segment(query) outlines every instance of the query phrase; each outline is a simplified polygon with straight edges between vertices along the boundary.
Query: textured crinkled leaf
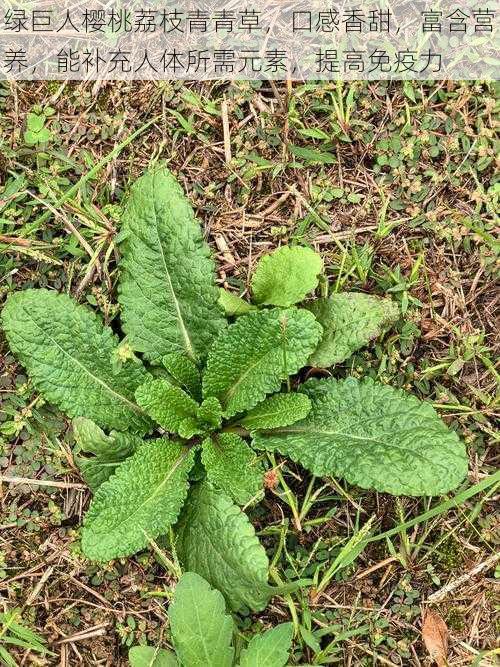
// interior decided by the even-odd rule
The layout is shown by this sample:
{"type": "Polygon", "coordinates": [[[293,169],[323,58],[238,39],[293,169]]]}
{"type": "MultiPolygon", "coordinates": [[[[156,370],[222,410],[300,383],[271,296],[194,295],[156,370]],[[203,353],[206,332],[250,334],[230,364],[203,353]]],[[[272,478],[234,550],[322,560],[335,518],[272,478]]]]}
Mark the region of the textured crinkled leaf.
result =
{"type": "Polygon", "coordinates": [[[174,653],[170,651],[149,646],[134,646],[129,651],[129,656],[130,667],[178,667],[179,665],[178,661],[174,653]]]}
{"type": "Polygon", "coordinates": [[[197,401],[201,399],[202,392],[201,385],[201,374],[199,369],[193,361],[183,353],[174,352],[167,355],[161,360],[173,381],[190,394],[197,401]]]}
{"type": "Polygon", "coordinates": [[[209,354],[206,370],[203,377],[203,390],[205,396],[216,396],[221,403],[227,417],[252,408],[265,398],[266,394],[279,390],[283,380],[300,370],[306,363],[311,353],[316,347],[322,333],[321,327],[309,311],[293,308],[283,310],[277,309],[260,311],[242,316],[223,333],[217,340],[209,354]]]}
{"type": "Polygon", "coordinates": [[[322,368],[326,368],[347,359],[356,351],[381,334],[384,330],[399,318],[399,310],[397,304],[388,298],[381,298],[360,293],[337,293],[327,299],[317,299],[306,306],[315,316],[322,326],[324,331],[322,339],[309,360],[311,365],[322,368]]]}
{"type": "Polygon", "coordinates": [[[283,667],[287,664],[290,652],[293,634],[293,623],[283,623],[260,634],[252,637],[246,649],[243,650],[240,657],[239,667],[283,667]]]}
{"type": "Polygon", "coordinates": [[[261,304],[288,307],[303,300],[318,284],[318,276],[323,268],[322,257],[309,248],[297,246],[284,246],[261,258],[252,277],[251,285],[254,302],[261,304]]]}
{"type": "Polygon", "coordinates": [[[241,419],[239,423],[250,431],[258,429],[269,429],[292,424],[306,417],[311,408],[311,403],[308,397],[302,393],[288,393],[286,394],[276,394],[268,398],[251,410],[241,419]]]}
{"type": "Polygon", "coordinates": [[[312,400],[312,410],[305,419],[292,425],[256,435],[254,443],[257,447],[282,452],[318,476],[330,475],[339,476],[358,486],[399,495],[441,495],[458,486],[467,473],[467,457],[464,444],[452,430],[448,429],[430,404],[400,390],[367,379],[360,381],[354,378],[343,379],[310,380],[301,388],[312,400]]]}
{"type": "Polygon", "coordinates": [[[243,506],[262,497],[263,483],[263,470],[256,454],[241,437],[232,433],[214,434],[203,441],[201,459],[206,470],[208,479],[230,497],[238,504],[243,506]]]}
{"type": "Polygon", "coordinates": [[[202,402],[197,411],[197,418],[199,423],[212,430],[220,427],[222,423],[222,408],[219,401],[214,397],[208,397],[202,402]]]}
{"type": "Polygon", "coordinates": [[[268,571],[268,559],[265,551],[255,534],[255,530],[244,513],[226,496],[205,482],[192,487],[177,526],[177,553],[186,570],[195,572],[202,576],[215,588],[221,591],[234,612],[245,606],[257,611],[263,609],[273,593],[273,589],[267,584],[268,571]]]}
{"type": "Polygon", "coordinates": [[[174,597],[168,612],[173,643],[177,654],[182,664],[191,667],[230,667],[233,663],[234,650],[232,646],[232,639],[234,624],[231,616],[225,613],[225,601],[223,595],[217,590],[212,589],[207,581],[194,572],[186,572],[181,577],[175,588],[174,597]]]}
{"type": "Polygon", "coordinates": [[[134,455],[119,466],[113,476],[99,487],[85,516],[82,534],[82,548],[87,557],[101,562],[130,555],[146,547],[150,539],[154,539],[176,521],[187,494],[187,476],[193,464],[194,453],[177,443],[163,439],[145,442],[134,455]]]}
{"type": "Polygon", "coordinates": [[[191,439],[195,435],[201,434],[205,431],[200,426],[196,419],[192,417],[187,417],[181,421],[178,427],[178,435],[182,438],[187,440],[191,439]]]}
{"type": "Polygon", "coordinates": [[[135,395],[137,402],[149,416],[157,422],[162,428],[172,433],[179,433],[180,424],[184,423],[186,429],[186,419],[190,420],[194,427],[198,408],[196,401],[180,388],[172,385],[163,378],[150,379],[138,388],[135,395]]]}
{"type": "Polygon", "coordinates": [[[108,436],[92,421],[83,417],[78,417],[73,420],[73,431],[76,443],[75,459],[84,479],[93,492],[114,473],[117,466],[134,453],[143,442],[140,437],[130,433],[113,431],[108,436]],[[81,456],[81,452],[94,456],[81,456]]]}
{"type": "Polygon", "coordinates": [[[134,400],[134,390],[149,377],[142,365],[132,362],[123,364],[119,367],[113,364],[113,355],[120,342],[109,327],[105,327],[95,313],[85,306],[79,305],[70,297],[43,289],[32,289],[11,294],[2,312],[2,322],[11,350],[25,367],[37,388],[44,397],[71,417],[83,416],[93,420],[101,426],[121,430],[146,431],[150,421],[134,400]]]}
{"type": "Polygon", "coordinates": [[[147,173],[134,184],[123,216],[122,253],[119,299],[122,309],[122,326],[131,345],[153,363],[159,363],[166,354],[173,352],[184,352],[195,360],[204,358],[214,338],[225,325],[222,310],[218,304],[219,293],[214,283],[214,264],[191,206],[173,175],[166,168],[147,173]]]}
{"type": "Polygon", "coordinates": [[[222,288],[219,288],[219,304],[224,310],[227,316],[237,316],[245,314],[254,310],[256,310],[256,306],[252,305],[242,298],[222,288]]]}

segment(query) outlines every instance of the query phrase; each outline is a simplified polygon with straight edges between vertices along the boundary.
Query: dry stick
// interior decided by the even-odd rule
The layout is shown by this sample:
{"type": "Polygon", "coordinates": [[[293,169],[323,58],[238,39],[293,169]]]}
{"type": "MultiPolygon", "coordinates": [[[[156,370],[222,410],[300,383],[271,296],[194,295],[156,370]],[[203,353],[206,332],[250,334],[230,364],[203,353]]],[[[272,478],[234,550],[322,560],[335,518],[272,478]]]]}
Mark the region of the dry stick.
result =
{"type": "Polygon", "coordinates": [[[0,475],[0,484],[4,483],[13,484],[30,484],[38,486],[52,487],[56,488],[67,489],[71,488],[83,490],[87,488],[85,485],[81,484],[65,482],[60,482],[48,480],[42,480],[20,477],[9,477],[0,475]]]}
{"type": "Polygon", "coordinates": [[[83,658],[79,651],[78,650],[74,642],[69,642],[67,645],[72,649],[75,654],[77,658],[78,664],[83,664],[83,658]]]}
{"type": "Polygon", "coordinates": [[[391,556],[370,567],[363,571],[354,578],[358,580],[365,577],[377,570],[393,562],[398,560],[398,558],[394,556],[391,556]]]}
{"type": "Polygon", "coordinates": [[[52,574],[54,570],[54,566],[50,566],[42,575],[39,581],[31,593],[28,597],[23,607],[24,608],[31,606],[34,601],[39,594],[42,588],[46,582],[52,574]]]}
{"type": "Polygon", "coordinates": [[[103,246],[100,244],[98,249],[89,263],[86,272],[84,276],[78,285],[76,290],[76,294],[78,297],[90,282],[93,276],[95,271],[100,265],[98,258],[103,246]]]}
{"type": "Polygon", "coordinates": [[[221,104],[221,112],[223,128],[224,148],[225,159],[226,163],[230,163],[232,158],[230,138],[230,129],[228,113],[228,108],[227,101],[224,99],[221,104]]]}
{"type": "Polygon", "coordinates": [[[268,216],[276,210],[289,197],[291,193],[290,191],[286,191],[277,199],[269,206],[265,209],[261,211],[256,212],[253,216],[251,213],[249,217],[255,217],[264,218],[268,216]]]}
{"type": "Polygon", "coordinates": [[[427,602],[432,603],[441,602],[450,593],[459,587],[464,583],[481,572],[482,570],[487,569],[495,564],[500,558],[500,553],[495,553],[460,577],[450,582],[427,598],[427,602]]]}
{"type": "Polygon", "coordinates": [[[0,234],[0,243],[11,244],[26,247],[30,247],[33,243],[27,239],[9,236],[3,235],[0,234]]]}
{"type": "MultiPolygon", "coordinates": [[[[119,155],[122,150],[139,136],[152,125],[162,118],[158,115],[140,127],[119,144],[107,155],[103,158],[91,169],[80,178],[78,182],[71,187],[55,202],[54,207],[59,207],[74,196],[82,186],[98,174],[100,170],[106,166],[112,160],[119,155]]],[[[39,225],[46,221],[50,216],[53,211],[47,210],[35,220],[35,225],[39,225]]]]}
{"type": "Polygon", "coordinates": [[[67,667],[68,663],[67,658],[67,648],[65,644],[61,645],[60,662],[60,667],[67,667]]]}
{"type": "Polygon", "coordinates": [[[107,622],[102,624],[94,626],[93,627],[70,636],[56,642],[55,641],[56,645],[85,640],[93,637],[105,635],[107,631],[106,629],[110,622],[107,622]]]}
{"type": "Polygon", "coordinates": [[[109,600],[108,600],[91,588],[82,582],[76,579],[74,576],[70,575],[69,578],[73,583],[81,588],[93,596],[101,602],[107,606],[109,605],[109,600]]]}
{"type": "Polygon", "coordinates": [[[215,237],[215,242],[219,251],[223,254],[224,259],[228,264],[232,265],[236,265],[235,259],[230,251],[229,247],[226,240],[222,234],[217,234],[215,237]]]}
{"type": "Polygon", "coordinates": [[[50,557],[44,562],[36,565],[32,567],[28,570],[3,581],[0,585],[0,590],[9,588],[9,586],[12,582],[31,577],[32,575],[39,576],[33,574],[38,570],[46,566],[46,563],[50,561],[52,557],[50,557]]]}
{"type": "Polygon", "coordinates": [[[377,229],[377,225],[369,225],[369,226],[350,229],[345,231],[341,231],[330,234],[319,235],[314,239],[319,243],[335,242],[335,240],[343,240],[351,238],[355,236],[366,232],[373,231],[377,229]]]}

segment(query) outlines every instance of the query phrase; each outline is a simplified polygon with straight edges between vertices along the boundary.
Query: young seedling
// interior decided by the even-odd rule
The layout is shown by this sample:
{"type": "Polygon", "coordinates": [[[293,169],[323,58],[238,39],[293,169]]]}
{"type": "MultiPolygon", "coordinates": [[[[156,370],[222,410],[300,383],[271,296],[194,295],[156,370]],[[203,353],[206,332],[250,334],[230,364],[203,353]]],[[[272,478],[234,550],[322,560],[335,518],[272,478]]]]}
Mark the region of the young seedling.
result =
{"type": "Polygon", "coordinates": [[[189,667],[255,667],[260,664],[269,667],[283,667],[287,664],[292,641],[293,628],[292,623],[284,623],[251,638],[248,644],[236,658],[233,644],[234,624],[230,615],[226,614],[224,598],[220,592],[211,588],[207,581],[195,573],[185,572],[175,587],[174,597],[168,612],[173,646],[175,652],[149,646],[135,646],[129,650],[129,659],[131,667],[174,667],[182,665],[189,667]]]}
{"type": "Polygon", "coordinates": [[[42,289],[29,289],[10,295],[2,313],[3,327],[12,350],[44,397],[74,419],[75,458],[94,495],[82,529],[82,550],[88,558],[103,561],[135,554],[175,525],[177,552],[184,569],[196,572],[223,593],[233,612],[242,607],[261,610],[275,590],[268,583],[268,558],[242,508],[263,496],[263,469],[258,452],[279,452],[318,476],[337,476],[361,487],[396,494],[420,496],[443,494],[457,486],[467,474],[467,457],[463,442],[443,423],[429,403],[371,379],[312,378],[301,383],[303,367],[330,368],[383,332],[400,315],[393,301],[359,293],[338,293],[329,298],[312,299],[323,267],[322,258],[309,248],[284,246],[259,260],[251,282],[253,305],[217,289],[213,261],[191,207],[173,176],[165,169],[148,173],[134,184],[124,213],[119,242],[121,255],[118,297],[125,340],[121,341],[96,313],[65,295],[42,289]],[[222,307],[231,312],[230,323],[222,307]]]}

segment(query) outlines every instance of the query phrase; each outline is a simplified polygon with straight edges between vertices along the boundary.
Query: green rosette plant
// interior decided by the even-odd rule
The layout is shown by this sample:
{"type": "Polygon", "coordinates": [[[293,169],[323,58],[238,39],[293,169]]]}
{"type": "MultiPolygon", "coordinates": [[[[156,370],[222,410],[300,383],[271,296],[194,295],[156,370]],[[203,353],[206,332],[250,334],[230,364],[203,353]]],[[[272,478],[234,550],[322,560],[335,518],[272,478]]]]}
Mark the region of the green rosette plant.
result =
{"type": "Polygon", "coordinates": [[[397,305],[390,300],[354,292],[313,299],[323,267],[322,258],[310,248],[286,245],[260,259],[251,280],[251,303],[216,287],[214,262],[188,200],[168,169],[155,169],[134,183],[125,208],[119,242],[121,258],[118,294],[123,341],[89,307],[77,304],[70,296],[45,289],[28,289],[10,294],[2,313],[2,324],[12,352],[26,368],[36,389],[72,419],[76,443],[75,460],[94,495],[82,527],[82,550],[87,557],[101,562],[134,554],[174,526],[177,553],[185,569],[197,573],[223,593],[231,609],[262,609],[275,589],[268,584],[268,557],[243,509],[263,497],[263,452],[279,452],[318,476],[335,476],[366,489],[413,496],[444,494],[458,485],[468,472],[464,443],[443,423],[431,405],[407,393],[369,379],[312,378],[302,383],[302,368],[328,368],[343,361],[389,327],[399,316],[397,305]]]}

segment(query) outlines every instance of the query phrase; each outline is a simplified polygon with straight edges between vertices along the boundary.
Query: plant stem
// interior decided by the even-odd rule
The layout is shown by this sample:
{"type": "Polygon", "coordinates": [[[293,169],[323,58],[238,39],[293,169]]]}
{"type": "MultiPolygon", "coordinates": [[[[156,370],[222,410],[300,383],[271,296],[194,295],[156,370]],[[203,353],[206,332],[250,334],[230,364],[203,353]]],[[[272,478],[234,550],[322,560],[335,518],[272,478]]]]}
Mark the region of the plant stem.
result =
{"type": "Polygon", "coordinates": [[[246,429],[240,426],[233,425],[229,425],[227,426],[222,428],[220,432],[229,433],[234,433],[239,435],[243,437],[248,437],[250,436],[250,432],[246,429]]]}

